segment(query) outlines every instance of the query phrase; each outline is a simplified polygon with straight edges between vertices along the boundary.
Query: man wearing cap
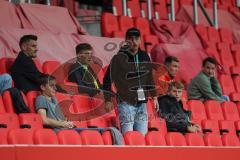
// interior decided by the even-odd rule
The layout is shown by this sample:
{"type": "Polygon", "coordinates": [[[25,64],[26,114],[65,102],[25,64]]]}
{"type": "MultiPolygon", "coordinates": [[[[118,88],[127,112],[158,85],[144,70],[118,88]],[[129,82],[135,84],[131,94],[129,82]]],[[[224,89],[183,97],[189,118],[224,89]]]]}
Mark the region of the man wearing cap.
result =
{"type": "Polygon", "coordinates": [[[154,97],[154,103],[155,107],[158,111],[159,106],[157,100],[155,87],[153,81],[151,64],[150,59],[146,52],[145,52],[140,49],[141,39],[141,35],[139,30],[135,28],[129,28],[126,33],[125,40],[127,45],[122,46],[118,53],[113,57],[105,75],[103,82],[103,88],[106,92],[104,94],[106,105],[106,109],[111,110],[113,107],[111,89],[112,82],[116,88],[116,92],[118,103],[118,113],[122,135],[128,131],[140,131],[144,136],[147,132],[148,126],[147,128],[148,118],[146,104],[148,97],[154,97]],[[109,91],[109,94],[106,93],[109,91]]]}

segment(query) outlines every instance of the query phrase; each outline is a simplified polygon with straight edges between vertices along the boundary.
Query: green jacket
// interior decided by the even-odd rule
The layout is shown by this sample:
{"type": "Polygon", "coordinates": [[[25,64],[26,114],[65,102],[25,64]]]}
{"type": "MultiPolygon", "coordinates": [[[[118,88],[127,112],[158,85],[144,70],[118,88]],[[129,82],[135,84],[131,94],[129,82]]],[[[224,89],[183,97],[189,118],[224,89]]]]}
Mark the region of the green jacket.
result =
{"type": "Polygon", "coordinates": [[[222,93],[222,91],[219,83],[216,77],[211,77],[211,78],[207,76],[202,72],[200,72],[197,76],[193,78],[191,82],[188,86],[187,92],[188,96],[188,99],[198,99],[203,101],[211,99],[211,100],[224,101],[221,99],[222,93]]]}

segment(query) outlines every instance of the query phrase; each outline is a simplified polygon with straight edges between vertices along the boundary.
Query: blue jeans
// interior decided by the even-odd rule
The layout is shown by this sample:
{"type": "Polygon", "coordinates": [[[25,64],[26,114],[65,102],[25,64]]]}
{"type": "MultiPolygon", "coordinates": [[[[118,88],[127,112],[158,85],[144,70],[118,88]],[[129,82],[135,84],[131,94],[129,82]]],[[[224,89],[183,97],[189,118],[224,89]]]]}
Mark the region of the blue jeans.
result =
{"type": "Polygon", "coordinates": [[[120,125],[122,134],[126,133],[128,131],[138,131],[142,133],[144,136],[147,132],[148,128],[148,117],[147,112],[146,103],[143,103],[137,104],[134,106],[129,104],[125,102],[121,102],[118,106],[118,110],[120,125]]]}
{"type": "Polygon", "coordinates": [[[0,75],[0,94],[5,90],[12,87],[12,79],[10,75],[8,74],[4,74],[0,75]]]}

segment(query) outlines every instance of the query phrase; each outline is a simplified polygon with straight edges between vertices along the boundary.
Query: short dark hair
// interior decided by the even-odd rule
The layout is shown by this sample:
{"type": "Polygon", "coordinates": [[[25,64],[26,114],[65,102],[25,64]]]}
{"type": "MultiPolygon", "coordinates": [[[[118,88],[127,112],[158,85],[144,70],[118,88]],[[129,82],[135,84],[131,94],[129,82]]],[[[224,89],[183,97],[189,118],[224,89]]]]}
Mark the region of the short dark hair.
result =
{"type": "Polygon", "coordinates": [[[20,38],[19,46],[20,46],[24,43],[26,43],[30,41],[31,40],[33,40],[37,41],[38,37],[35,35],[25,35],[20,38]]]}
{"type": "Polygon", "coordinates": [[[45,85],[49,83],[49,81],[55,80],[57,79],[53,76],[46,74],[42,76],[41,76],[39,81],[40,85],[45,85]]]}
{"type": "Polygon", "coordinates": [[[165,58],[164,64],[167,66],[168,66],[173,62],[179,62],[178,58],[174,56],[169,56],[165,58]]]}
{"type": "Polygon", "coordinates": [[[78,44],[75,49],[76,50],[76,54],[77,54],[84,50],[93,50],[92,46],[88,43],[80,43],[82,44],[78,44]]]}
{"type": "Polygon", "coordinates": [[[211,63],[215,65],[217,65],[217,62],[215,58],[212,57],[208,57],[204,59],[202,63],[202,67],[203,65],[204,67],[207,62],[211,63]]]}
{"type": "Polygon", "coordinates": [[[184,89],[184,84],[183,86],[182,82],[178,81],[173,81],[175,82],[172,82],[169,84],[168,91],[171,91],[173,88],[174,87],[178,89],[184,89]]]}
{"type": "Polygon", "coordinates": [[[130,28],[126,31],[125,38],[126,39],[129,37],[135,36],[136,37],[140,37],[141,35],[141,34],[140,30],[134,27],[133,27],[131,28],[130,28]]]}

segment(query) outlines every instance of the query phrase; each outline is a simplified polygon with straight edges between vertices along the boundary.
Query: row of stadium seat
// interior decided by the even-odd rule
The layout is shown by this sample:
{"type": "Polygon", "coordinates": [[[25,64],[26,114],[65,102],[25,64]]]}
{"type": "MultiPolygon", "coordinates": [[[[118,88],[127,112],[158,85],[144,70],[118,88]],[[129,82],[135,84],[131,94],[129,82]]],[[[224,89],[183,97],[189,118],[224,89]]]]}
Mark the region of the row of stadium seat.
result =
{"type": "MultiPolygon", "coordinates": [[[[56,134],[53,130],[47,129],[39,129],[35,130],[27,129],[15,129],[9,130],[0,129],[0,144],[42,144],[55,145],[59,144],[70,145],[112,145],[113,140],[109,131],[106,131],[101,134],[97,131],[89,130],[85,130],[78,133],[73,130],[64,130],[60,131],[56,134]]],[[[190,133],[183,136],[182,134],[175,132],[170,132],[164,136],[159,132],[156,131],[148,132],[145,137],[140,133],[136,131],[128,131],[124,136],[123,144],[130,145],[145,146],[143,145],[158,146],[240,146],[239,138],[234,135],[224,135],[222,136],[214,134],[207,134],[203,136],[199,134],[190,133]]]]}

